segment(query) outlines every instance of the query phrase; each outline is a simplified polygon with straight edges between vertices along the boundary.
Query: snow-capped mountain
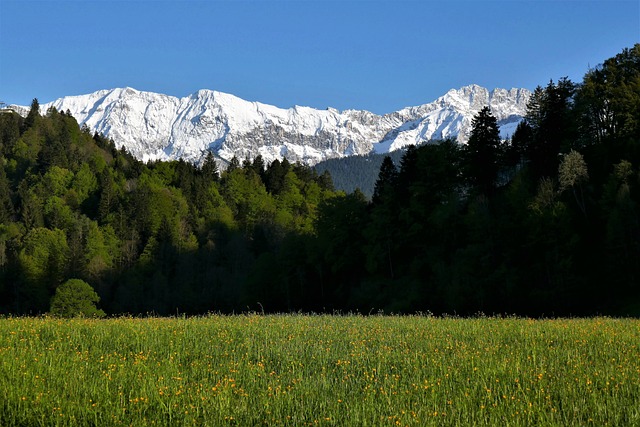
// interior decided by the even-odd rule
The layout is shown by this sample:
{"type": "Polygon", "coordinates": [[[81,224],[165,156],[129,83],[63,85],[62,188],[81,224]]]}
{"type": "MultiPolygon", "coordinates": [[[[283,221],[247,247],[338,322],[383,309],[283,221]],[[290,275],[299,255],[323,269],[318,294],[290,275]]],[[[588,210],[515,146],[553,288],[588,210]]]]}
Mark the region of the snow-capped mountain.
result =
{"type": "Polygon", "coordinates": [[[530,93],[527,89],[497,89],[490,91],[475,84],[447,93],[433,102],[382,115],[360,110],[339,111],[331,108],[323,110],[297,106],[287,109],[241,99],[232,95],[210,90],[201,90],[189,96],[181,98],[127,88],[100,91],[86,95],[65,97],[41,106],[43,114],[51,105],[60,111],[69,111],[81,124],[86,124],[91,131],[103,134],[142,160],[182,158],[194,162],[201,161],[208,150],[223,159],[230,160],[235,154],[239,159],[252,158],[261,153],[267,163],[285,157],[291,161],[301,161],[311,165],[325,159],[366,153],[393,151],[409,144],[416,144],[435,139],[457,137],[460,142],[466,142],[470,133],[472,117],[484,106],[489,105],[500,126],[503,137],[511,134],[525,113],[530,93]]]}

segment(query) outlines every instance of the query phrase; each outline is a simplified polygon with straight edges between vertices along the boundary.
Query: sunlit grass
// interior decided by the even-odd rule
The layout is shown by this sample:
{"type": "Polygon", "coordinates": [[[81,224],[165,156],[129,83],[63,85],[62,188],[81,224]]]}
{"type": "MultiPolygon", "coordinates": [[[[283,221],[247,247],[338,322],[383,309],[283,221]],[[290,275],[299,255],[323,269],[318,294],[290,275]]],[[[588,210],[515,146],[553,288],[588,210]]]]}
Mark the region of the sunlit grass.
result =
{"type": "Polygon", "coordinates": [[[46,318],[1,318],[0,322],[0,426],[156,425],[354,425],[358,426],[399,425],[499,425],[510,426],[553,425],[640,426],[640,320],[604,318],[560,320],[362,316],[212,316],[197,318],[167,318],[91,320],[62,320],[46,318]]]}

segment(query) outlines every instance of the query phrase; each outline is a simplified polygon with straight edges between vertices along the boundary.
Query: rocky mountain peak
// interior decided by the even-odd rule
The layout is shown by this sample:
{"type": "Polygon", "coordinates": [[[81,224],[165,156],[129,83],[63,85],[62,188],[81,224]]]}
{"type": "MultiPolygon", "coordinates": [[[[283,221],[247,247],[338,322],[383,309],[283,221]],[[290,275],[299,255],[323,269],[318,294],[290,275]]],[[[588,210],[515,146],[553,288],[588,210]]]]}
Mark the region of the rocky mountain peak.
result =
{"type": "Polygon", "coordinates": [[[247,101],[230,94],[204,89],[182,98],[137,90],[129,87],[98,91],[91,94],[65,97],[41,106],[43,112],[52,106],[61,111],[69,111],[81,124],[86,124],[92,132],[102,133],[142,160],[182,158],[197,163],[210,151],[223,160],[230,160],[233,156],[253,158],[260,154],[268,162],[286,157],[291,161],[301,161],[311,165],[326,159],[373,152],[388,152],[410,144],[417,144],[436,139],[455,137],[462,143],[466,142],[470,131],[472,116],[488,104],[501,127],[502,136],[509,136],[526,112],[526,105],[531,93],[525,89],[487,89],[477,85],[470,85],[457,89],[453,89],[433,102],[403,109],[389,114],[379,115],[363,110],[339,111],[333,108],[322,110],[300,106],[284,109],[262,103],[247,101]]]}

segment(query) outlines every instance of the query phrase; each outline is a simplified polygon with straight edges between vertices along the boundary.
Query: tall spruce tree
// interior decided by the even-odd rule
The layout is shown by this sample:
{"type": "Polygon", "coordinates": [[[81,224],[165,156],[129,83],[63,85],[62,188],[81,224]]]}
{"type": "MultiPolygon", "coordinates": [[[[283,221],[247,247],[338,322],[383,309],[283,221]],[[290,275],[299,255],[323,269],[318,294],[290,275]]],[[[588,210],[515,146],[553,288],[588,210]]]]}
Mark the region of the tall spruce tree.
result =
{"type": "Polygon", "coordinates": [[[32,127],[35,123],[37,118],[40,117],[39,106],[38,98],[34,98],[32,101],[29,112],[23,123],[23,132],[32,127]]]}
{"type": "Polygon", "coordinates": [[[219,172],[218,167],[212,152],[208,151],[206,156],[201,169],[202,174],[207,181],[210,182],[215,181],[215,182],[219,181],[219,172]]]}
{"type": "Polygon", "coordinates": [[[390,156],[385,156],[382,162],[376,183],[375,184],[372,200],[373,204],[379,204],[384,196],[391,193],[395,187],[398,175],[398,172],[390,156]]]}
{"type": "Polygon", "coordinates": [[[240,162],[238,158],[234,155],[230,161],[226,170],[226,171],[228,174],[234,171],[235,170],[240,168],[240,162]]]}
{"type": "Polygon", "coordinates": [[[4,164],[5,160],[4,157],[0,156],[0,224],[10,222],[13,218],[14,213],[15,213],[13,204],[11,198],[11,194],[10,183],[6,175],[4,168],[4,164]]]}
{"type": "Polygon", "coordinates": [[[468,180],[471,187],[479,193],[488,194],[492,193],[497,184],[499,169],[499,161],[501,154],[501,142],[496,118],[492,115],[489,107],[485,107],[472,119],[472,127],[471,134],[466,147],[466,171],[468,180]]]}
{"type": "Polygon", "coordinates": [[[542,177],[555,177],[559,164],[558,154],[562,152],[569,152],[574,146],[577,140],[573,97],[576,91],[576,85],[567,78],[562,78],[556,84],[552,81],[544,88],[537,87],[529,102],[526,119],[532,130],[532,137],[526,151],[533,177],[536,181],[542,177]]]}
{"type": "Polygon", "coordinates": [[[407,146],[401,159],[397,179],[397,198],[403,203],[407,204],[411,194],[410,187],[417,179],[418,175],[418,148],[414,145],[407,146]]]}

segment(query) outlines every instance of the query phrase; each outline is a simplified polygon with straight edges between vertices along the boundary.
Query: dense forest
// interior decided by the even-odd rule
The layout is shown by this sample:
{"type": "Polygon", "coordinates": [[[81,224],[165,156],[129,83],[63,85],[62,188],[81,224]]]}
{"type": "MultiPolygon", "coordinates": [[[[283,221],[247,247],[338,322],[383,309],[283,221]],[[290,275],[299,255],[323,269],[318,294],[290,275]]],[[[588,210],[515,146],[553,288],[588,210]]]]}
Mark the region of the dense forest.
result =
{"type": "Polygon", "coordinates": [[[142,163],[102,136],[80,127],[71,114],[50,109],[41,115],[35,99],[26,118],[9,111],[0,111],[0,313],[33,314],[48,312],[57,287],[73,278],[89,283],[100,297],[99,307],[109,314],[165,314],[247,311],[299,311],[422,312],[468,314],[480,312],[528,315],[640,315],[640,47],[639,43],[587,72],[579,84],[562,77],[534,90],[526,117],[510,140],[501,142],[496,121],[487,107],[474,116],[472,135],[465,146],[450,140],[406,149],[397,164],[388,157],[382,159],[371,200],[360,191],[335,191],[330,174],[284,160],[266,165],[262,159],[234,159],[222,173],[211,154],[198,166],[182,161],[142,163]]]}
{"type": "Polygon", "coordinates": [[[405,150],[400,149],[387,154],[379,153],[372,153],[364,155],[356,155],[340,158],[327,159],[314,165],[314,169],[320,174],[328,172],[336,189],[341,190],[347,193],[351,193],[358,189],[370,200],[373,194],[380,167],[385,157],[390,157],[394,164],[398,165],[405,150]]]}

